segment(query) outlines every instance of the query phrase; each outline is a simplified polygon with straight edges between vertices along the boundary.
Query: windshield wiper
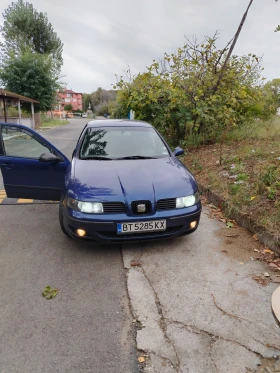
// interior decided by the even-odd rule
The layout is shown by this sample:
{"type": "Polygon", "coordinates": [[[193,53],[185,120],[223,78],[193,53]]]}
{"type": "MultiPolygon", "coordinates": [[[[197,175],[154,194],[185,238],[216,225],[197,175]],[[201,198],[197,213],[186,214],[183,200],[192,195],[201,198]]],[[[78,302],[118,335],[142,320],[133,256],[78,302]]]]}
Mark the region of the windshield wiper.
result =
{"type": "Polygon", "coordinates": [[[142,156],[138,155],[134,155],[132,156],[128,156],[124,157],[116,158],[116,160],[128,160],[133,159],[131,160],[136,159],[157,159],[154,157],[142,156]]]}
{"type": "Polygon", "coordinates": [[[105,157],[99,156],[90,156],[81,158],[83,160],[112,160],[112,158],[105,157]]]}

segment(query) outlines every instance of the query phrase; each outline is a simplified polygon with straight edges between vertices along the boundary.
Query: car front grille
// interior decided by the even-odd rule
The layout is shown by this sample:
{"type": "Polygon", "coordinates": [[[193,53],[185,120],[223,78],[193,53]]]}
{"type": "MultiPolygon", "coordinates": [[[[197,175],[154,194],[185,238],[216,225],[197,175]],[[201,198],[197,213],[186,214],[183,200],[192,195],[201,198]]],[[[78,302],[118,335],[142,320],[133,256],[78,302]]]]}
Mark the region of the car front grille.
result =
{"type": "Polygon", "coordinates": [[[131,207],[133,215],[147,215],[151,213],[152,211],[152,206],[151,201],[146,200],[144,201],[134,201],[131,203],[131,207]],[[138,212],[138,208],[136,207],[139,205],[145,205],[145,211],[143,212],[138,212]]]}
{"type": "Polygon", "coordinates": [[[157,202],[157,210],[168,210],[175,209],[176,207],[176,198],[169,198],[167,199],[162,199],[158,201],[157,202]]]}
{"type": "Polygon", "coordinates": [[[121,213],[125,212],[125,207],[124,203],[120,202],[103,202],[103,207],[104,213],[121,213]]]}

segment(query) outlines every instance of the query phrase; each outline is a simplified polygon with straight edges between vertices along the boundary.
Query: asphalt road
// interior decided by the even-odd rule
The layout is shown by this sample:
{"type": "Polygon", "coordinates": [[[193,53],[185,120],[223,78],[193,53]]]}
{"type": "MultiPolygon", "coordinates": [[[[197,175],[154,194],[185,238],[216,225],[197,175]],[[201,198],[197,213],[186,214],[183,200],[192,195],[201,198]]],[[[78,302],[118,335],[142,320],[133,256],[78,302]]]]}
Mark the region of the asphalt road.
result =
{"type": "MultiPolygon", "coordinates": [[[[133,333],[131,329],[132,322],[129,307],[124,270],[120,246],[102,247],[96,244],[71,241],[61,233],[58,221],[58,205],[32,204],[28,205],[0,205],[0,281],[1,285],[0,300],[0,373],[52,373],[56,372],[133,373],[138,371],[133,333]],[[42,296],[42,291],[48,285],[58,289],[57,297],[49,301],[42,296]]],[[[86,120],[71,120],[71,124],[46,131],[42,135],[55,145],[70,158],[77,140],[86,120]]]]}

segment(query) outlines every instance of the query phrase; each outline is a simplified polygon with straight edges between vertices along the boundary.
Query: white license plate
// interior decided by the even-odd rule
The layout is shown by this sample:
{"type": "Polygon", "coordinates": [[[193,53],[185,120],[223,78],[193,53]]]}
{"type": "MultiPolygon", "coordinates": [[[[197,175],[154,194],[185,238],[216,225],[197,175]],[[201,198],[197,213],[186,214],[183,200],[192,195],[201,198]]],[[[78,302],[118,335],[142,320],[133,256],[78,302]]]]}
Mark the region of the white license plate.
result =
{"type": "Polygon", "coordinates": [[[148,232],[161,231],[165,231],[166,229],[166,220],[159,220],[157,221],[148,221],[129,223],[118,223],[117,226],[117,233],[120,234],[126,234],[148,232]]]}

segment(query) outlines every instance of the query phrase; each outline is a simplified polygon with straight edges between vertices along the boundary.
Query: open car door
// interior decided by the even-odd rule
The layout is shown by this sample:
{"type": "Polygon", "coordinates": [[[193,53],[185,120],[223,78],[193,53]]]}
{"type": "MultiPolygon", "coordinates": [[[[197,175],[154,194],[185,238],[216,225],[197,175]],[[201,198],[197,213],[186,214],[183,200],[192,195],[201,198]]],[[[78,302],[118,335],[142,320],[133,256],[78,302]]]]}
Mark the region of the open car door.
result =
{"type": "Polygon", "coordinates": [[[26,198],[44,200],[51,200],[53,201],[60,200],[61,192],[65,182],[65,174],[70,162],[64,154],[63,154],[50,143],[35,131],[27,127],[21,125],[6,123],[0,123],[0,167],[2,172],[4,187],[8,198],[26,198]]]}

